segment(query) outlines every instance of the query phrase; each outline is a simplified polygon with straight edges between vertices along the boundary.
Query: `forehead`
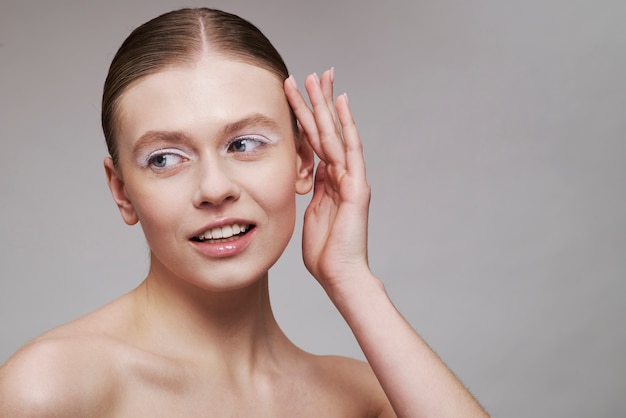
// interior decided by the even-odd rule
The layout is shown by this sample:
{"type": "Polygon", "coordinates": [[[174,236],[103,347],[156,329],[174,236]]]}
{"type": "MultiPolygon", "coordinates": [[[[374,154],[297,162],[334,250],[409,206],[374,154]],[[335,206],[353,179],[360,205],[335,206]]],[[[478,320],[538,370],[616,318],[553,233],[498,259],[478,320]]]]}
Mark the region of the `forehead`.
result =
{"type": "Polygon", "coordinates": [[[167,67],[163,70],[140,79],[121,96],[118,109],[118,135],[120,147],[130,144],[144,133],[151,130],[180,130],[188,132],[192,135],[196,132],[205,135],[218,132],[222,126],[252,114],[264,115],[286,129],[292,129],[289,108],[283,89],[283,83],[271,72],[251,64],[222,57],[204,57],[191,65],[167,67]]]}

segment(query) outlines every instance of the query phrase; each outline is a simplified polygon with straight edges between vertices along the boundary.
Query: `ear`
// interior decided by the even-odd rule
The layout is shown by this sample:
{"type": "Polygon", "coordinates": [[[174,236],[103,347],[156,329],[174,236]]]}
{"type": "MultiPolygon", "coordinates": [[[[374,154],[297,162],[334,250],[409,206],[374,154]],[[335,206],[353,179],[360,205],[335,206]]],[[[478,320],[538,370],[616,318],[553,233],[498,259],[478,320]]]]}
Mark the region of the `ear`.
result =
{"type": "Polygon", "coordinates": [[[303,195],[309,193],[313,185],[313,176],[315,160],[313,151],[309,144],[306,134],[301,130],[299,135],[297,147],[297,168],[296,191],[299,194],[303,195]]]}
{"type": "Polygon", "coordinates": [[[116,168],[111,157],[106,157],[104,161],[104,166],[108,185],[114,200],[118,207],[124,222],[129,225],[135,225],[138,221],[138,217],[130,200],[127,195],[124,182],[118,168],[116,168]]]}

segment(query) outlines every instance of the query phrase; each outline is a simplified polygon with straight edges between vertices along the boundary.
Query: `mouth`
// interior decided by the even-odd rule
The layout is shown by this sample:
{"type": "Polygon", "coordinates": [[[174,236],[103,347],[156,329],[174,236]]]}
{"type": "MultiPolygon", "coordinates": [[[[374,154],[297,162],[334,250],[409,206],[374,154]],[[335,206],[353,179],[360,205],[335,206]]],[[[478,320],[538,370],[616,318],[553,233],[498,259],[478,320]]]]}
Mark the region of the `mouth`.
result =
{"type": "Polygon", "coordinates": [[[231,225],[226,225],[210,229],[198,235],[191,238],[191,241],[203,243],[220,243],[233,241],[241,237],[249,232],[255,226],[251,224],[233,224],[231,225]]]}

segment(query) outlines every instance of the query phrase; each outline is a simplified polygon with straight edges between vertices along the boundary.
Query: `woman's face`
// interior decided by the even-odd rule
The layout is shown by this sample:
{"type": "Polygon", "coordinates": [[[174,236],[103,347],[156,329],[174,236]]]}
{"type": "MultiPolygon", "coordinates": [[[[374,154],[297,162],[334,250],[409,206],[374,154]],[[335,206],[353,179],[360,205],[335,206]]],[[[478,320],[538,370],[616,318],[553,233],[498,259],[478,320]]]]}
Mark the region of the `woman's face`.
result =
{"type": "Polygon", "coordinates": [[[292,235],[295,219],[295,193],[307,193],[310,189],[313,158],[307,145],[296,149],[289,107],[284,94],[282,82],[267,70],[223,57],[201,58],[193,66],[174,66],[140,80],[124,93],[120,101],[118,133],[119,165],[115,170],[110,159],[105,162],[110,187],[124,219],[129,224],[140,221],[152,254],[151,274],[181,279],[208,290],[232,289],[245,286],[262,277],[282,253],[292,235]]]}

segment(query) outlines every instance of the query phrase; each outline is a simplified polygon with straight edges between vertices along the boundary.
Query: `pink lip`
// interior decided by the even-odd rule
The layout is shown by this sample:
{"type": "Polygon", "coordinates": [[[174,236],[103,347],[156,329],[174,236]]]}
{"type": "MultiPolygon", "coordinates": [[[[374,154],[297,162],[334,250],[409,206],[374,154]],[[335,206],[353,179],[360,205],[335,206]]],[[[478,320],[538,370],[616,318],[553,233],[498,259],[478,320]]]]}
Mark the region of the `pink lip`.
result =
{"type": "MultiPolygon", "coordinates": [[[[250,243],[256,233],[256,228],[252,227],[246,234],[242,235],[231,241],[213,243],[209,242],[200,242],[192,240],[189,241],[197,251],[208,257],[219,258],[229,257],[237,255],[243,252],[250,243]]],[[[255,224],[249,221],[229,219],[224,219],[212,223],[199,230],[195,236],[202,234],[206,230],[227,225],[238,224],[254,225],[255,224]]]]}

